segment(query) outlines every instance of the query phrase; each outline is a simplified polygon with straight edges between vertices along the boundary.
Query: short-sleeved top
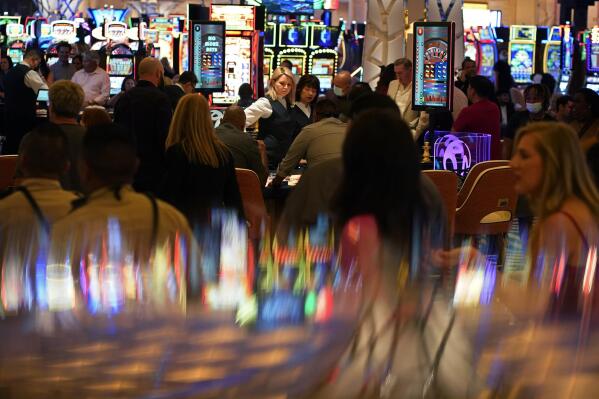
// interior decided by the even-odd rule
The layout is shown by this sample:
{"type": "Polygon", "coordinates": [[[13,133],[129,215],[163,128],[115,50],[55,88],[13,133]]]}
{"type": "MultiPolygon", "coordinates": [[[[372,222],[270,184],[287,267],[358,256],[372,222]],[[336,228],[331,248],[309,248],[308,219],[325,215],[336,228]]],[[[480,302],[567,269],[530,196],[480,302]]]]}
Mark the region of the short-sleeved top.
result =
{"type": "Polygon", "coordinates": [[[54,64],[49,68],[53,76],[54,81],[65,80],[71,80],[76,71],[76,67],[72,64],[68,64],[64,65],[59,61],[54,64]]]}
{"type": "Polygon", "coordinates": [[[457,132],[484,133],[491,135],[491,159],[501,159],[500,126],[500,110],[496,103],[486,99],[484,99],[469,106],[463,109],[456,120],[454,121],[453,130],[457,132]]]}

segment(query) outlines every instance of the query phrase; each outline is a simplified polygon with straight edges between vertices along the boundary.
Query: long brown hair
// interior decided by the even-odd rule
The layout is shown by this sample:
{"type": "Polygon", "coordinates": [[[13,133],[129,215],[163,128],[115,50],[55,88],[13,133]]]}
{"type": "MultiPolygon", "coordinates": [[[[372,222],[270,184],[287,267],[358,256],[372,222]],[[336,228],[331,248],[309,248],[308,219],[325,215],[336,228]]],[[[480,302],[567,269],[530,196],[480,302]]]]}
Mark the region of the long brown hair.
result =
{"type": "Polygon", "coordinates": [[[209,110],[209,106],[207,101],[202,95],[196,94],[187,94],[181,98],[176,108],[170,127],[166,143],[166,149],[176,144],[181,144],[183,150],[189,162],[200,163],[216,168],[223,164],[226,159],[228,150],[224,144],[215,135],[209,110]]]}

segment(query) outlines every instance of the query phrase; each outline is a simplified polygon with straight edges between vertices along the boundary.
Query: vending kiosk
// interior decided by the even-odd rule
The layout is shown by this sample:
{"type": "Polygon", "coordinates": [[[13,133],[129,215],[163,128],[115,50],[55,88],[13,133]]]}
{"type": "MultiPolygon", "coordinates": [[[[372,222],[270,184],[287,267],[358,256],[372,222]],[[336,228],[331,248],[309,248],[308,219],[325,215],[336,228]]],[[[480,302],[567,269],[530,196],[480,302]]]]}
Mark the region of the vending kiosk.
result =
{"type": "Polygon", "coordinates": [[[537,30],[536,26],[514,25],[510,27],[509,62],[511,66],[511,73],[516,83],[521,84],[527,84],[531,82],[531,77],[534,73],[535,56],[536,48],[536,38],[537,30]]]}

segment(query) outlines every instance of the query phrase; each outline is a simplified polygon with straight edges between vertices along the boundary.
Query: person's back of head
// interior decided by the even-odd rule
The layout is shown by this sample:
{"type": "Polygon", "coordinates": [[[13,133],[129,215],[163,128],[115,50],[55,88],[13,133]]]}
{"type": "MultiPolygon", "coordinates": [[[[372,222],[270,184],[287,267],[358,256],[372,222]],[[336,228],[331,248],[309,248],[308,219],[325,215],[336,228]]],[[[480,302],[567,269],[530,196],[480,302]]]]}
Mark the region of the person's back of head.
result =
{"type": "Polygon", "coordinates": [[[399,109],[395,101],[392,100],[389,96],[377,93],[371,93],[365,93],[357,97],[352,101],[349,114],[349,117],[353,119],[363,112],[374,108],[377,109],[381,109],[390,110],[399,113],[399,109]]]}
{"type": "Polygon", "coordinates": [[[352,87],[348,95],[348,101],[352,102],[357,98],[365,94],[369,94],[373,93],[373,92],[369,84],[365,82],[356,82],[352,87]]]}
{"type": "Polygon", "coordinates": [[[57,180],[68,170],[69,164],[69,152],[67,139],[65,134],[59,126],[51,123],[47,123],[38,127],[28,134],[22,143],[21,154],[21,167],[26,178],[48,178],[57,180]]]}
{"type": "Polygon", "coordinates": [[[281,62],[279,66],[281,67],[285,67],[286,68],[290,70],[288,71],[292,71],[293,70],[293,66],[291,62],[292,61],[290,61],[286,59],[281,62]]]}
{"type": "Polygon", "coordinates": [[[119,125],[111,123],[92,126],[88,128],[83,140],[82,149],[83,167],[82,179],[84,185],[88,192],[104,187],[113,187],[132,183],[138,164],[135,142],[132,136],[119,125]]]}
{"type": "Polygon", "coordinates": [[[575,99],[577,94],[583,97],[586,104],[589,106],[593,119],[599,118],[599,94],[593,90],[588,88],[581,88],[576,92],[575,99]]]}
{"type": "Polygon", "coordinates": [[[182,85],[189,83],[193,84],[195,86],[198,82],[198,80],[195,74],[191,71],[185,71],[179,75],[179,78],[178,83],[182,85]]]}
{"type": "Polygon", "coordinates": [[[164,67],[158,59],[151,57],[146,57],[139,63],[138,68],[138,79],[148,81],[152,83],[156,86],[159,86],[161,78],[163,77],[164,67]]]}
{"type": "Polygon", "coordinates": [[[492,98],[494,94],[494,90],[493,83],[487,78],[483,76],[478,75],[471,77],[469,82],[469,86],[480,99],[488,99],[492,98]]]}
{"type": "Polygon", "coordinates": [[[391,109],[381,109],[375,108],[359,113],[349,126],[342,151],[344,175],[336,196],[336,205],[339,212],[338,216],[341,223],[347,222],[351,217],[362,214],[373,214],[378,222],[380,231],[388,238],[403,238],[406,243],[410,241],[413,215],[421,208],[420,173],[417,150],[408,125],[403,121],[399,112],[391,109]]]}
{"type": "Polygon", "coordinates": [[[240,106],[236,105],[230,105],[225,111],[222,119],[221,120],[221,124],[230,123],[239,130],[243,132],[245,127],[246,116],[244,110],[240,106]]]}
{"type": "Polygon", "coordinates": [[[561,106],[562,107],[573,101],[573,99],[571,96],[567,95],[562,95],[556,99],[556,109],[559,110],[561,106]]]}
{"type": "Polygon", "coordinates": [[[315,110],[316,121],[318,121],[327,118],[337,118],[339,115],[339,111],[335,103],[329,99],[323,98],[316,103],[315,110]]]}
{"type": "Polygon", "coordinates": [[[244,83],[242,84],[241,84],[238,90],[238,94],[241,100],[242,99],[253,99],[253,95],[254,95],[251,85],[248,83],[244,83]]]}
{"type": "Polygon", "coordinates": [[[49,88],[50,117],[56,116],[71,119],[75,119],[78,115],[84,101],[84,92],[80,85],[67,80],[61,80],[56,82],[49,88]]]}
{"type": "Polygon", "coordinates": [[[99,125],[110,124],[112,121],[111,117],[105,109],[101,107],[93,107],[86,107],[83,111],[81,118],[81,123],[84,127],[89,128],[93,126],[99,125]]]}
{"type": "Polygon", "coordinates": [[[495,63],[493,69],[496,75],[495,78],[495,84],[498,90],[504,91],[508,91],[516,85],[511,74],[511,66],[505,61],[500,60],[495,63]]]}

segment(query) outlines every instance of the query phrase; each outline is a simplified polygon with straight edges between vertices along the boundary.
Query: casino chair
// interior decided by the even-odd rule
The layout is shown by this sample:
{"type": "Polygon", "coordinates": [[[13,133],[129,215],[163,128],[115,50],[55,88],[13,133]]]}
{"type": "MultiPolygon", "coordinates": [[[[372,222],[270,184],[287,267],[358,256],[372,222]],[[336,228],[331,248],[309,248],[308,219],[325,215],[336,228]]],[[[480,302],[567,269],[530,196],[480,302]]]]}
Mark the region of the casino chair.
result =
{"type": "Polygon", "coordinates": [[[498,235],[507,233],[514,215],[517,199],[517,195],[514,188],[515,182],[515,176],[510,166],[505,165],[485,167],[483,166],[473,172],[477,174],[472,177],[468,176],[467,181],[472,180],[468,185],[464,184],[458,195],[458,203],[456,211],[454,231],[456,235],[498,235]]]}
{"type": "Polygon", "coordinates": [[[15,181],[14,177],[17,167],[18,155],[0,155],[0,190],[4,190],[14,185],[15,181]]]}
{"type": "Polygon", "coordinates": [[[443,200],[446,209],[447,215],[448,230],[451,237],[453,234],[453,229],[455,222],[455,218],[457,202],[457,176],[454,172],[443,170],[427,170],[422,173],[431,180],[437,188],[443,200]]]}
{"type": "Polygon", "coordinates": [[[249,238],[252,240],[259,240],[261,237],[261,228],[263,222],[268,226],[269,220],[262,192],[261,184],[258,175],[252,170],[240,168],[235,168],[236,176],[243,204],[245,216],[249,224],[249,238]]]}
{"type": "Polygon", "coordinates": [[[477,178],[484,170],[495,167],[504,166],[509,166],[509,160],[492,160],[478,163],[473,166],[470,170],[457,195],[457,204],[458,208],[463,203],[477,178]]]}

